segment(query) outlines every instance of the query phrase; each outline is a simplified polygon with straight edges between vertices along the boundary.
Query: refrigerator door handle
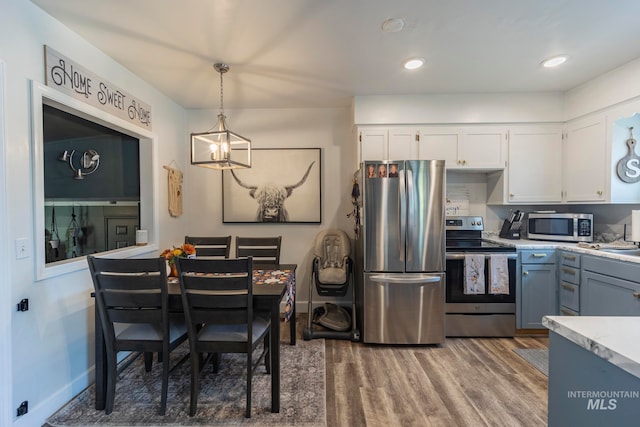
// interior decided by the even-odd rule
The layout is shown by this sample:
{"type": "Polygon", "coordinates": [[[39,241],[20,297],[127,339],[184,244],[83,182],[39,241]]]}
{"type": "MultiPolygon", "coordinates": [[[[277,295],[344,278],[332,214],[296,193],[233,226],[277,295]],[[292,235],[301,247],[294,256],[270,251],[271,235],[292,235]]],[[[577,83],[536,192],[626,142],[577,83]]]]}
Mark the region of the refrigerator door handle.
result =
{"type": "Polygon", "coordinates": [[[421,275],[417,276],[413,275],[404,276],[398,275],[393,276],[387,275],[374,275],[370,276],[370,280],[374,282],[379,282],[393,284],[409,284],[430,283],[441,282],[441,276],[421,275]]]}
{"type": "MultiPolygon", "coordinates": [[[[405,229],[408,230],[414,230],[411,223],[410,224],[410,219],[417,210],[415,205],[414,188],[413,174],[411,169],[407,169],[406,172],[406,208],[408,211],[405,216],[406,220],[405,229]]],[[[414,243],[413,239],[409,239],[408,235],[405,235],[406,243],[405,245],[406,259],[408,262],[413,260],[413,247],[414,243]]]]}
{"type": "Polygon", "coordinates": [[[406,181],[405,170],[401,169],[398,174],[399,180],[399,218],[400,216],[399,227],[400,229],[398,235],[398,247],[400,248],[399,259],[401,262],[405,262],[405,247],[403,239],[406,239],[406,216],[407,218],[406,206],[407,196],[405,184],[406,181]]]}

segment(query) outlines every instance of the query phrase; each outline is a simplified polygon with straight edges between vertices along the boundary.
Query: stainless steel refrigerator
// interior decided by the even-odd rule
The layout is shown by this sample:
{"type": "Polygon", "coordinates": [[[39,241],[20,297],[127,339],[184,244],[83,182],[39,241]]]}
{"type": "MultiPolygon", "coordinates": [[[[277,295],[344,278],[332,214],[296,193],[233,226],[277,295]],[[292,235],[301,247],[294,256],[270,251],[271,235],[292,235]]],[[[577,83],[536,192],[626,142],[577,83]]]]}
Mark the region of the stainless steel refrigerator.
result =
{"type": "Polygon", "coordinates": [[[361,324],[362,341],[369,343],[396,344],[443,344],[445,337],[444,323],[445,315],[445,228],[444,224],[445,166],[442,160],[365,162],[361,166],[362,205],[361,232],[358,238],[358,254],[357,303],[361,324]]]}

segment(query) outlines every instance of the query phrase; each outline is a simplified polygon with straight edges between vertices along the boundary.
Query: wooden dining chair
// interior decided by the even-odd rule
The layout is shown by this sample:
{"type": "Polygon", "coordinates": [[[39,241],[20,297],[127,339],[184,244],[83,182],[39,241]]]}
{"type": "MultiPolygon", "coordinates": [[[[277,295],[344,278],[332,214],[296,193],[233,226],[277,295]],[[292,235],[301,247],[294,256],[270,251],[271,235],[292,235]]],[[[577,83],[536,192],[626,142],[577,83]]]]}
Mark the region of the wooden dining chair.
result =
{"type": "Polygon", "coordinates": [[[203,237],[185,236],[184,243],[195,245],[196,251],[196,256],[200,257],[225,258],[229,258],[230,253],[232,236],[208,237],[203,237]]]}
{"type": "Polygon", "coordinates": [[[273,237],[242,237],[236,236],[235,244],[236,246],[236,258],[253,256],[254,263],[280,264],[281,242],[282,238],[281,236],[273,237]]]}
{"type": "Polygon", "coordinates": [[[203,367],[207,365],[210,356],[203,362],[203,353],[211,356],[223,353],[246,353],[246,417],[251,418],[251,386],[253,373],[263,359],[268,372],[271,372],[271,360],[267,343],[254,363],[253,355],[259,344],[264,338],[269,336],[270,319],[254,316],[253,307],[252,272],[252,258],[222,260],[208,259],[187,259],[181,258],[177,260],[182,299],[189,336],[191,371],[191,385],[190,416],[194,416],[197,409],[197,401],[200,387],[199,378],[203,367]]]}
{"type": "Polygon", "coordinates": [[[145,353],[145,369],[150,372],[153,353],[157,352],[162,355],[162,384],[160,414],[164,415],[166,411],[170,352],[188,338],[187,329],[184,319],[174,319],[169,317],[166,262],[164,258],[140,259],[113,259],[88,256],[87,258],[95,290],[95,298],[104,336],[107,362],[107,383],[105,413],[110,414],[113,409],[118,372],[117,359],[118,353],[122,351],[136,351],[145,353]]]}

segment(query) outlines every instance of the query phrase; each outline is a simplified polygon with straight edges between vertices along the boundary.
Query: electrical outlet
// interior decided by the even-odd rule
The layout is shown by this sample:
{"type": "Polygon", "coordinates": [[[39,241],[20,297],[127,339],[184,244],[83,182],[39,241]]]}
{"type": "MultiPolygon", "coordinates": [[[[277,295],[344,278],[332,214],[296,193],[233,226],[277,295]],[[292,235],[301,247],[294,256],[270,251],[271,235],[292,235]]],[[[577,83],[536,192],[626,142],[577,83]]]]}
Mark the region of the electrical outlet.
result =
{"type": "Polygon", "coordinates": [[[28,241],[26,238],[16,238],[15,243],[16,259],[20,259],[27,258],[30,256],[28,241]]]}

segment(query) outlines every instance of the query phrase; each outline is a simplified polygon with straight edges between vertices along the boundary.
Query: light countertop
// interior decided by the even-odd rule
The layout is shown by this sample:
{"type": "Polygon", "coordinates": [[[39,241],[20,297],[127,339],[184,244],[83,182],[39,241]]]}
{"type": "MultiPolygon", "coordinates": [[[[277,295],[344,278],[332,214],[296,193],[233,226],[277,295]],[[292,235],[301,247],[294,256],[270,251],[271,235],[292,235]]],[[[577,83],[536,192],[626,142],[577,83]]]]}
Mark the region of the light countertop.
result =
{"type": "Polygon", "coordinates": [[[640,317],[576,316],[544,316],[543,325],[554,332],[640,379],[640,317]]]}
{"type": "Polygon", "coordinates": [[[490,234],[483,235],[483,239],[520,249],[556,249],[567,250],[582,254],[600,256],[612,259],[629,262],[640,263],[640,256],[636,255],[627,255],[623,253],[615,253],[607,252],[597,249],[593,249],[580,247],[575,243],[562,242],[542,241],[523,239],[514,240],[497,237],[490,234]]]}

